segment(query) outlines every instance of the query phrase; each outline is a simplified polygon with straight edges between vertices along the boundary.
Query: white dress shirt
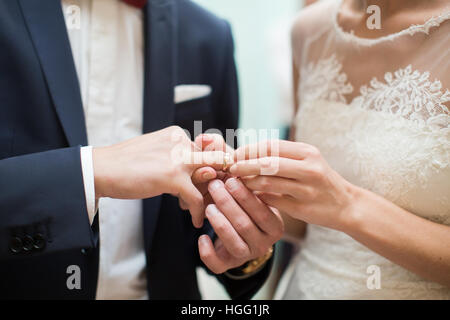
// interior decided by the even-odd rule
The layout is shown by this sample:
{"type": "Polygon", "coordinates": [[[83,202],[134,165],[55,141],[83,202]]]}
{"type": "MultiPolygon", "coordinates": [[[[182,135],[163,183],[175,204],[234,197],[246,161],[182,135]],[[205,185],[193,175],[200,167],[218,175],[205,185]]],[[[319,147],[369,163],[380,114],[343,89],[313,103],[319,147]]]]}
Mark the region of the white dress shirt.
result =
{"type": "MultiPolygon", "coordinates": [[[[120,142],[142,134],[143,119],[144,47],[143,11],[116,0],[62,0],[62,5],[80,85],[86,122],[89,146],[105,146],[120,142]]],[[[147,299],[145,267],[146,259],[144,248],[142,218],[142,200],[120,200],[104,198],[99,200],[100,256],[98,282],[96,299],[147,299]]],[[[80,150],[88,211],[91,223],[95,214],[95,195],[92,156],[92,147],[85,147],[80,150]]]]}

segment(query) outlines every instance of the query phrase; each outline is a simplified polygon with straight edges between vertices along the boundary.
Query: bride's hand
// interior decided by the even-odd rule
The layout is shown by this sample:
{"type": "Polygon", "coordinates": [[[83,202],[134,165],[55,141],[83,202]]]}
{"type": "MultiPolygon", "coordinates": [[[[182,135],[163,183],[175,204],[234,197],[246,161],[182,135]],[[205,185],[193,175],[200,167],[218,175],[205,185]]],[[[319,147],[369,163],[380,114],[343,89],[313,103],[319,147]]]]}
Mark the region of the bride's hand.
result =
{"type": "Polygon", "coordinates": [[[313,146],[299,142],[279,141],[269,141],[239,148],[236,152],[237,161],[230,169],[231,174],[241,177],[245,185],[250,189],[260,193],[259,198],[268,205],[276,208],[295,218],[306,222],[340,230],[345,228],[346,220],[353,201],[354,187],[331,168],[321,155],[318,149],[313,146]]]}

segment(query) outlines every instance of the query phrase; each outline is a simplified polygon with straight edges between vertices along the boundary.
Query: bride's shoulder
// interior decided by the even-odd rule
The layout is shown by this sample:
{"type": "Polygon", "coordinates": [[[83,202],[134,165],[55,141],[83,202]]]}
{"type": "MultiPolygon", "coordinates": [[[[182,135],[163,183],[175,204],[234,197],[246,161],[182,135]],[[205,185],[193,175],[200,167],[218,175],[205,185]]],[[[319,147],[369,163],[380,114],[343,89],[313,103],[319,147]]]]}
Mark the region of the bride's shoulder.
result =
{"type": "Polygon", "coordinates": [[[299,12],[295,18],[291,30],[291,34],[293,42],[298,42],[312,36],[330,29],[332,27],[333,23],[334,14],[337,8],[339,1],[333,0],[321,0],[299,11],[299,12]]]}

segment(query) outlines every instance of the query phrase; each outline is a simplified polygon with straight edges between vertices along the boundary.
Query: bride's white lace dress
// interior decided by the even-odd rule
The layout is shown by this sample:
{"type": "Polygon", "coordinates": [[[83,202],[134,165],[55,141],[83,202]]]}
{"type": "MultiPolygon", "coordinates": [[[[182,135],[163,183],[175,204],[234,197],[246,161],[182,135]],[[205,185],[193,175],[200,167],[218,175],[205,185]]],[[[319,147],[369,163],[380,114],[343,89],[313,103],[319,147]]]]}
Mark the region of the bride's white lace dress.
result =
{"type": "MultiPolygon", "coordinates": [[[[362,39],[350,32],[345,32],[337,22],[342,1],[326,0],[302,11],[297,19],[293,31],[293,54],[300,73],[299,97],[300,107],[295,119],[296,139],[317,146],[332,167],[351,183],[372,191],[414,214],[438,223],[450,225],[450,67],[450,9],[420,25],[416,25],[395,34],[375,39],[362,39]]],[[[309,224],[306,236],[292,265],[293,272],[284,287],[279,289],[278,296],[285,299],[450,299],[450,289],[424,279],[391,262],[360,244],[345,234],[309,224]],[[381,289],[370,290],[367,285],[368,269],[373,264],[380,269],[381,289]]],[[[442,243],[450,248],[450,243],[442,243]]]]}

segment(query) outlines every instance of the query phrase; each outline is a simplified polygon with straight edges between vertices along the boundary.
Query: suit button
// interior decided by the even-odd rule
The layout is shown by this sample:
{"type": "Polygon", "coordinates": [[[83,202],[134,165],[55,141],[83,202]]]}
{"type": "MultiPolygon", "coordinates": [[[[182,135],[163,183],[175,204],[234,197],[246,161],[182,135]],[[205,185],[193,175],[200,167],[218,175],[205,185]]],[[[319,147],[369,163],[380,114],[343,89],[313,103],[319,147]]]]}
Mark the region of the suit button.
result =
{"type": "Polygon", "coordinates": [[[34,246],[34,241],[33,237],[27,235],[23,237],[22,241],[23,245],[23,249],[25,252],[29,252],[33,250],[34,246]]]}
{"type": "Polygon", "coordinates": [[[46,241],[43,235],[39,233],[35,235],[34,236],[34,245],[33,245],[36,250],[42,250],[44,249],[46,245],[46,241]]]}
{"type": "Polygon", "coordinates": [[[11,252],[15,253],[19,253],[21,252],[23,248],[23,244],[21,238],[17,237],[13,237],[10,242],[10,248],[11,252]]]}

